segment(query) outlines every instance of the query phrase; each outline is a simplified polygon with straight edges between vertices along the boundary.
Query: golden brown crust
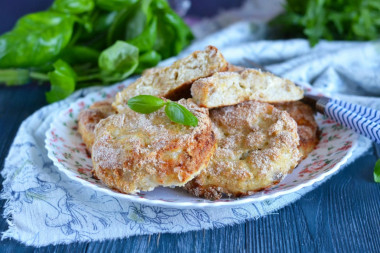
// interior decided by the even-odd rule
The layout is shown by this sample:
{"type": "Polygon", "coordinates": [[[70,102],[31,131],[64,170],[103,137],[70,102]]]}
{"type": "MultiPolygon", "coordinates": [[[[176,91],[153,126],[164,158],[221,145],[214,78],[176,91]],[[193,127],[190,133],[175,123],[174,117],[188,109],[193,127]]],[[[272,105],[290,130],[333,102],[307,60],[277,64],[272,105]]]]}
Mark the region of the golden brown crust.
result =
{"type": "Polygon", "coordinates": [[[201,78],[194,82],[191,88],[191,93],[194,100],[199,106],[210,108],[215,108],[237,104],[249,100],[264,102],[282,102],[300,100],[303,96],[303,90],[298,87],[289,80],[278,77],[272,74],[253,69],[246,69],[240,72],[218,72],[207,78],[201,78]]]}
{"type": "Polygon", "coordinates": [[[189,192],[197,196],[212,199],[218,199],[224,194],[237,197],[252,194],[277,183],[297,165],[300,155],[297,148],[299,141],[296,122],[284,111],[278,110],[271,105],[264,103],[249,101],[237,105],[211,110],[210,115],[218,146],[207,168],[203,171],[195,179],[184,186],[189,192]]]}
{"type": "Polygon", "coordinates": [[[128,99],[135,96],[144,94],[149,95],[153,95],[163,97],[174,100],[181,98],[189,97],[191,84],[196,80],[202,77],[206,77],[211,75],[214,73],[227,70],[228,64],[218,49],[212,46],[208,46],[204,51],[196,51],[187,57],[184,58],[177,61],[170,66],[164,67],[153,68],[143,73],[141,77],[132,84],[119,93],[117,93],[115,101],[113,104],[114,108],[120,113],[128,110],[127,103],[128,99]]]}
{"type": "Polygon", "coordinates": [[[290,102],[284,103],[272,104],[278,109],[287,111],[292,118],[296,121],[297,125],[297,129],[300,140],[299,149],[303,159],[305,159],[307,156],[314,148],[319,142],[318,135],[318,126],[315,120],[313,110],[310,106],[299,101],[290,102]]]}
{"type": "Polygon", "coordinates": [[[94,132],[95,128],[99,121],[115,113],[112,106],[112,100],[106,100],[102,101],[96,102],[87,109],[80,112],[78,119],[78,132],[80,133],[89,153],[91,153],[92,146],[94,142],[95,137],[94,132]]]}
{"type": "Polygon", "coordinates": [[[245,67],[234,65],[229,63],[228,65],[227,72],[241,72],[246,69],[245,67]]]}
{"type": "Polygon", "coordinates": [[[190,100],[180,100],[179,102],[193,113],[198,119],[198,127],[191,127],[171,122],[167,117],[163,108],[151,114],[142,114],[136,113],[131,110],[127,111],[123,114],[115,114],[101,121],[97,126],[95,132],[95,141],[92,151],[94,169],[96,176],[108,186],[125,193],[133,193],[141,190],[148,191],[159,185],[166,186],[180,186],[192,179],[202,170],[206,167],[215,149],[216,142],[207,109],[200,108],[190,100]]]}

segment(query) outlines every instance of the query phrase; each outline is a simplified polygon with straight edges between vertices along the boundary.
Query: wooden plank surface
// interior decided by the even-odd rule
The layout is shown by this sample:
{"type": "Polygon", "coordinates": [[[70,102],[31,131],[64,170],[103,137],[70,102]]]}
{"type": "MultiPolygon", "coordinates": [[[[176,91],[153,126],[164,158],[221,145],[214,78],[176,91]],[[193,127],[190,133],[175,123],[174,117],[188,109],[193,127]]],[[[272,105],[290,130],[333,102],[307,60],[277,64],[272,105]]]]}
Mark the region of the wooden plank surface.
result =
{"type": "MultiPolygon", "coordinates": [[[[68,245],[49,246],[37,249],[24,246],[14,240],[5,240],[0,242],[0,252],[151,252],[306,252],[380,252],[380,184],[373,183],[373,168],[376,158],[372,149],[354,163],[346,168],[320,187],[304,196],[297,202],[282,209],[275,213],[259,219],[248,221],[242,224],[211,230],[204,230],[178,234],[159,234],[143,236],[134,236],[129,238],[110,241],[85,243],[76,243],[68,245]]],[[[24,87],[6,88],[0,85],[0,166],[1,170],[10,145],[21,121],[44,104],[44,92],[48,90],[46,86],[29,85],[24,87]]],[[[3,218],[0,218],[0,231],[5,231],[8,226],[3,218]]],[[[3,205],[5,201],[1,201],[1,213],[3,205]]]]}

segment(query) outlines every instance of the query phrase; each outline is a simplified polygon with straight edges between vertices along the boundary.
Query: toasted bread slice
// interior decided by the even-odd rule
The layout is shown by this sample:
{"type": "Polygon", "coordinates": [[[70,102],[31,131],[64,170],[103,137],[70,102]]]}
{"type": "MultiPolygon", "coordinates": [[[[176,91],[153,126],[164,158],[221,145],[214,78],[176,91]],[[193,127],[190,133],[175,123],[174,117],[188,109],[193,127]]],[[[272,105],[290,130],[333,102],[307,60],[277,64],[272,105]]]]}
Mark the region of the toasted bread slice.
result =
{"type": "Polygon", "coordinates": [[[217,72],[226,71],[228,67],[228,64],[218,49],[212,46],[208,46],[204,51],[196,51],[184,58],[177,61],[170,66],[161,68],[154,68],[147,71],[135,82],[117,94],[113,107],[120,113],[124,112],[128,109],[126,105],[128,100],[132,97],[143,94],[164,97],[173,100],[177,100],[181,98],[190,96],[190,85],[196,80],[203,77],[207,77],[217,72]]]}
{"type": "Polygon", "coordinates": [[[247,69],[241,72],[223,72],[217,73],[207,78],[201,78],[194,82],[191,88],[191,93],[194,100],[199,106],[210,108],[220,107],[237,104],[249,100],[274,103],[279,102],[295,101],[303,98],[303,90],[290,81],[271,74],[252,69],[247,69]]]}

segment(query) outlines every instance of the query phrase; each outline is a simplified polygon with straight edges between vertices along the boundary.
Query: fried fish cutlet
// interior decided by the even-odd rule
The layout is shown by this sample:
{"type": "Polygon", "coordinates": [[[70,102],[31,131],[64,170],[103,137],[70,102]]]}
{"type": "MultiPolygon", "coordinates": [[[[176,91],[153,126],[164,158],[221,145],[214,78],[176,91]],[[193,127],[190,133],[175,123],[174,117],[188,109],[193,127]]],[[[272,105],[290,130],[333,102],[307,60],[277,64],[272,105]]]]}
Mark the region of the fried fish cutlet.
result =
{"type": "Polygon", "coordinates": [[[186,126],[170,121],[166,115],[163,108],[151,114],[140,114],[130,110],[122,114],[115,114],[99,122],[95,130],[95,141],[92,151],[94,174],[108,186],[125,193],[134,193],[138,191],[149,191],[158,186],[181,186],[199,174],[207,165],[215,149],[216,143],[207,109],[199,107],[190,100],[181,99],[178,103],[184,106],[198,118],[198,126],[194,127],[186,126]]]}
{"type": "Polygon", "coordinates": [[[92,146],[94,142],[95,137],[94,132],[95,128],[99,121],[111,115],[116,113],[113,108],[111,99],[102,101],[96,102],[87,109],[80,112],[78,119],[78,132],[80,133],[89,153],[91,153],[92,146]]]}
{"type": "Polygon", "coordinates": [[[297,165],[300,155],[297,148],[299,141],[296,122],[291,118],[287,112],[279,110],[267,103],[249,101],[237,105],[211,110],[210,115],[217,141],[217,148],[207,167],[194,179],[185,185],[186,189],[195,196],[211,199],[219,199],[224,194],[231,196],[239,196],[250,195],[257,191],[267,188],[277,183],[297,165]]]}
{"type": "Polygon", "coordinates": [[[184,58],[177,61],[170,66],[161,68],[153,68],[143,73],[143,75],[135,82],[116,95],[115,101],[113,104],[114,108],[120,113],[128,110],[126,105],[128,100],[132,97],[143,94],[163,97],[174,100],[187,96],[186,93],[190,94],[189,90],[192,83],[199,78],[209,76],[217,72],[227,70],[228,64],[218,49],[212,46],[208,46],[204,51],[196,51],[184,58]]]}
{"type": "Polygon", "coordinates": [[[299,101],[289,102],[283,103],[273,104],[275,107],[281,110],[287,111],[292,118],[296,121],[297,125],[297,131],[300,139],[299,146],[299,150],[302,156],[302,159],[306,158],[308,154],[312,151],[319,141],[318,136],[318,126],[315,120],[314,115],[313,109],[308,105],[299,101]]]}
{"type": "Polygon", "coordinates": [[[265,102],[278,102],[295,101],[301,99],[303,96],[303,90],[290,81],[276,76],[272,74],[253,69],[247,69],[240,72],[222,72],[216,73],[209,77],[199,79],[192,84],[191,93],[194,100],[199,106],[210,108],[214,108],[231,105],[250,100],[265,102]]]}

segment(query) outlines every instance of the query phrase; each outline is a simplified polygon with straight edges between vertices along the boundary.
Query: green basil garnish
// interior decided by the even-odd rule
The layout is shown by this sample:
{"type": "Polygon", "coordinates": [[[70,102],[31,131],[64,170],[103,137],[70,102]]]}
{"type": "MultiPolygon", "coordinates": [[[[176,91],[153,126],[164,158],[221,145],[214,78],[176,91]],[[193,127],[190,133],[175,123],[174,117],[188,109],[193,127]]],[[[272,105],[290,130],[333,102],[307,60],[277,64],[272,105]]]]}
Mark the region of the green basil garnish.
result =
{"type": "Polygon", "coordinates": [[[144,114],[148,114],[156,111],[165,106],[165,112],[169,119],[174,122],[182,124],[188,126],[198,126],[198,119],[187,109],[183,106],[177,103],[170,101],[166,101],[160,98],[154,96],[148,95],[139,95],[132,98],[128,100],[128,106],[134,111],[144,114]]]}

